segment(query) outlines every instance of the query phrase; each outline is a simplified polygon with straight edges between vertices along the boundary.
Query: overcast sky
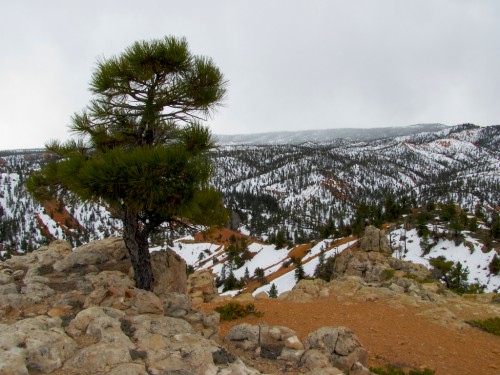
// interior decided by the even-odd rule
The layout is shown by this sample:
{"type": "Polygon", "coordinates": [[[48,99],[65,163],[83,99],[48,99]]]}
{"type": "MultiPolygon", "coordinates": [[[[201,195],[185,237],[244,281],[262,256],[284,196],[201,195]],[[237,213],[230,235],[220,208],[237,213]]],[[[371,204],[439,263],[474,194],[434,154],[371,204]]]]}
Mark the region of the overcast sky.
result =
{"type": "Polygon", "coordinates": [[[480,125],[500,124],[500,0],[245,0],[177,0],[135,1],[0,0],[0,149],[42,147],[50,139],[68,139],[67,128],[71,115],[85,107],[90,98],[88,85],[97,57],[109,57],[119,53],[136,40],[160,38],[166,35],[186,36],[193,54],[211,56],[229,81],[228,96],[224,104],[209,123],[214,133],[227,134],[348,127],[400,126],[418,123],[443,123],[449,125],[470,122],[480,125]]]}

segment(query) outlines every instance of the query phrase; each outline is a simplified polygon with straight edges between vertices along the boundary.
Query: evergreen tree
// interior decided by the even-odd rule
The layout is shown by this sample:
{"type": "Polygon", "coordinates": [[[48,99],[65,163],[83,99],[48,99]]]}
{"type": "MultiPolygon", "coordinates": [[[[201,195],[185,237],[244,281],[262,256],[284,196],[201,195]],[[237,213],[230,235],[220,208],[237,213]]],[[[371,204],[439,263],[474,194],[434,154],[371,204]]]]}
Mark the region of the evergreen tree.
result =
{"type": "Polygon", "coordinates": [[[462,231],[464,227],[461,221],[456,217],[450,222],[449,227],[451,231],[452,237],[454,241],[456,246],[458,246],[462,241],[464,237],[463,236],[462,231]]]}
{"type": "Polygon", "coordinates": [[[417,233],[419,237],[427,237],[429,234],[429,230],[427,226],[428,222],[430,218],[428,213],[424,211],[421,211],[417,216],[417,233]]]}
{"type": "Polygon", "coordinates": [[[393,195],[389,193],[386,197],[384,211],[385,220],[389,221],[393,221],[398,219],[400,217],[401,213],[401,208],[396,202],[393,195]]]}
{"type": "Polygon", "coordinates": [[[315,269],[314,273],[314,277],[320,277],[321,271],[322,271],[325,264],[325,256],[326,256],[324,252],[321,252],[318,257],[318,263],[315,269]]]}
{"type": "Polygon", "coordinates": [[[336,236],[337,232],[337,230],[334,221],[330,218],[327,223],[326,225],[320,227],[319,229],[319,233],[320,239],[324,239],[328,238],[332,236],[336,236]]]}
{"type": "Polygon", "coordinates": [[[257,267],[254,272],[254,275],[257,280],[258,280],[261,285],[265,285],[266,284],[265,273],[263,268],[257,267]]]}
{"type": "Polygon", "coordinates": [[[273,283],[269,291],[269,298],[277,298],[278,296],[278,290],[275,284],[273,283]]]}
{"type": "Polygon", "coordinates": [[[468,278],[469,272],[468,267],[464,268],[461,262],[454,263],[453,261],[448,261],[442,256],[430,259],[430,264],[434,267],[433,272],[435,277],[443,281],[449,289],[453,290],[458,293],[481,293],[485,287],[475,283],[468,284],[468,278]]]}
{"type": "Polygon", "coordinates": [[[284,247],[286,243],[285,234],[283,230],[278,230],[278,231],[274,240],[274,243],[276,247],[276,249],[280,249],[284,247]]]}
{"type": "Polygon", "coordinates": [[[243,285],[242,281],[237,279],[234,274],[232,270],[230,270],[229,274],[225,279],[223,283],[223,292],[230,290],[240,289],[243,285]]]}
{"type": "Polygon", "coordinates": [[[205,119],[217,108],[224,96],[226,83],[222,74],[209,58],[191,55],[185,39],[167,37],[161,40],[136,42],[117,57],[99,60],[91,79],[90,90],[95,96],[85,110],[73,116],[71,129],[79,138],[64,143],[52,142],[46,148],[57,157],[57,161],[50,162],[28,180],[28,187],[38,200],[48,199],[68,190],[81,201],[97,201],[109,207],[123,222],[123,237],[132,262],[137,287],[151,291],[154,282],[149,253],[149,238],[160,225],[184,226],[191,222],[206,224],[226,222],[226,216],[219,194],[207,186],[212,169],[207,155],[215,146],[209,130],[199,123],[199,119],[205,119]]]}
{"type": "Polygon", "coordinates": [[[463,268],[461,262],[457,262],[451,269],[448,275],[446,275],[445,280],[447,284],[447,287],[460,293],[465,293],[468,289],[468,277],[469,271],[467,267],[463,268]]]}
{"type": "Polygon", "coordinates": [[[489,270],[492,275],[496,275],[495,276],[500,274],[500,258],[495,254],[492,260],[489,265],[489,270]]]}
{"type": "Polygon", "coordinates": [[[475,232],[477,231],[479,227],[478,224],[477,220],[474,216],[474,218],[470,219],[468,225],[468,230],[474,233],[475,232]]]}
{"type": "Polygon", "coordinates": [[[451,270],[454,264],[453,261],[447,261],[445,257],[441,256],[439,256],[435,258],[431,258],[429,261],[430,265],[433,266],[433,275],[436,279],[445,281],[448,287],[448,283],[446,280],[447,276],[451,270]]]}
{"type": "Polygon", "coordinates": [[[455,204],[453,200],[449,200],[441,209],[441,213],[440,216],[443,221],[450,221],[456,217],[457,213],[456,205],[455,204]]]}
{"type": "Polygon", "coordinates": [[[500,239],[500,217],[499,215],[495,213],[492,217],[491,230],[491,236],[496,239],[500,239]]]}
{"type": "Polygon", "coordinates": [[[319,256],[319,260],[318,264],[315,269],[314,273],[314,277],[327,281],[331,280],[333,273],[336,259],[335,256],[331,256],[325,259],[325,253],[321,253],[319,256]]]}
{"type": "Polygon", "coordinates": [[[295,278],[296,282],[298,282],[303,279],[305,278],[305,272],[303,268],[302,261],[300,258],[298,259],[296,259],[294,263],[295,263],[296,267],[295,272],[295,278]]]}

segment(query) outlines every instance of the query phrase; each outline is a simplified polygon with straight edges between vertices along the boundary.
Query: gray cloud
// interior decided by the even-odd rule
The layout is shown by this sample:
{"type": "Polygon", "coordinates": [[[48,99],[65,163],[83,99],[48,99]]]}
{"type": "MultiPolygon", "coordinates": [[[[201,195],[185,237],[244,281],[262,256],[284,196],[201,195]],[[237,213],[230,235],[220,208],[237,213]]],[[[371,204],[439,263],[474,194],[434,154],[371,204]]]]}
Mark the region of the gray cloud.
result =
{"type": "Polygon", "coordinates": [[[0,99],[0,149],[22,147],[39,147],[52,138],[66,138],[70,115],[84,107],[90,98],[87,85],[97,57],[118,54],[135,40],[158,38],[168,34],[186,36],[194,53],[211,56],[230,80],[228,100],[210,123],[215,133],[238,133],[340,127],[361,127],[405,125],[422,122],[440,122],[448,124],[471,122],[483,125],[499,123],[500,107],[496,102],[500,96],[500,50],[497,45],[500,38],[500,2],[493,0],[466,1],[462,0],[360,0],[356,1],[318,0],[310,2],[270,1],[258,0],[250,2],[228,0],[208,1],[123,1],[119,4],[94,0],[83,2],[24,0],[0,5],[1,22],[0,99]]]}

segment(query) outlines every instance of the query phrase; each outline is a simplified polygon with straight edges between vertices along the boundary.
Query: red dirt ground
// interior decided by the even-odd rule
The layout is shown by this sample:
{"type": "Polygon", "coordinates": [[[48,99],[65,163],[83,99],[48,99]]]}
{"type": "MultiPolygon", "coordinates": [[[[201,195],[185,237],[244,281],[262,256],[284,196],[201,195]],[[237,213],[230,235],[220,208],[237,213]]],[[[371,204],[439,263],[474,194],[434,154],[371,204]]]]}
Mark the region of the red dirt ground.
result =
{"type": "MultiPolygon", "coordinates": [[[[352,328],[369,353],[369,367],[385,366],[389,364],[404,368],[429,368],[435,370],[437,375],[500,375],[500,338],[472,327],[460,330],[450,326],[446,327],[435,323],[430,318],[414,315],[431,306],[421,307],[391,304],[381,301],[367,302],[345,297],[339,302],[335,295],[330,297],[302,303],[274,300],[255,300],[256,310],[265,313],[261,318],[253,316],[229,322],[221,322],[221,338],[234,325],[244,322],[255,324],[263,322],[272,325],[280,325],[289,327],[296,331],[302,341],[312,331],[323,326],[344,326],[352,328]]],[[[465,319],[483,319],[487,317],[478,317],[474,311],[465,310],[453,312],[465,319]]],[[[209,312],[216,306],[208,304],[202,307],[209,312]]]]}

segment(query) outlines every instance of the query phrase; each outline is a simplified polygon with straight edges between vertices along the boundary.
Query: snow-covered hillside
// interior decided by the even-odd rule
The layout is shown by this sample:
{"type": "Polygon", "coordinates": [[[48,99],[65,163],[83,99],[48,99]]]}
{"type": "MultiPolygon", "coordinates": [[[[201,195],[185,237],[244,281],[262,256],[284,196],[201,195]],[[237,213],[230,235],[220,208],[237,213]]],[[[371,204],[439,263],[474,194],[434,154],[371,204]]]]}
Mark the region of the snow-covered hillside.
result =
{"type": "Polygon", "coordinates": [[[39,169],[44,160],[43,153],[36,149],[33,153],[26,154],[21,151],[16,154],[0,157],[0,256],[8,250],[19,251],[27,251],[35,249],[47,243],[52,239],[65,239],[75,246],[93,240],[119,234],[120,222],[112,218],[109,212],[103,207],[96,204],[86,203],[75,206],[53,202],[49,202],[43,206],[38,202],[26,191],[25,180],[31,171],[39,169]]]}
{"type": "MultiPolygon", "coordinates": [[[[320,241],[315,244],[299,245],[294,247],[277,249],[275,245],[249,241],[248,250],[253,256],[240,267],[231,269],[237,279],[245,278],[245,274],[253,276],[257,268],[262,268],[268,283],[253,290],[253,296],[263,291],[268,293],[273,283],[276,287],[279,294],[291,290],[296,284],[295,268],[290,266],[290,259],[293,254],[297,254],[297,249],[305,246],[305,254],[302,258],[302,264],[306,277],[313,277],[316,268],[320,261],[319,254],[324,253],[325,258],[339,254],[356,243],[357,239],[328,239],[320,241]]],[[[469,270],[468,283],[478,283],[485,287],[486,292],[500,291],[500,274],[495,276],[490,273],[488,266],[496,253],[493,249],[483,252],[484,245],[472,236],[465,234],[464,241],[457,245],[452,241],[444,239],[439,240],[426,255],[422,255],[422,250],[416,229],[405,231],[401,225],[386,236],[394,249],[393,257],[425,265],[430,269],[429,259],[441,256],[455,263],[459,262],[469,270]],[[406,235],[406,246],[404,239],[406,235]]],[[[230,265],[227,260],[223,245],[208,242],[196,243],[193,237],[186,237],[174,241],[172,249],[183,258],[194,270],[210,269],[218,279],[224,279],[231,272],[230,265]]],[[[218,291],[223,294],[236,294],[243,289],[224,292],[222,285],[218,291]]],[[[159,250],[161,246],[152,250],[159,250]]],[[[444,227],[439,230],[444,231],[444,227]]]]}
{"type": "MultiPolygon", "coordinates": [[[[478,283],[486,286],[486,291],[500,291],[500,275],[495,276],[490,273],[488,267],[497,252],[492,248],[484,250],[484,244],[477,239],[471,236],[468,232],[464,231],[464,240],[457,245],[451,240],[444,238],[438,240],[430,246],[430,250],[425,254],[422,248],[421,239],[418,235],[416,229],[405,231],[402,225],[394,230],[393,235],[389,237],[392,241],[391,246],[395,249],[393,256],[397,258],[424,265],[429,268],[432,268],[428,260],[441,256],[455,263],[459,262],[468,269],[469,273],[468,278],[469,283],[478,283]]],[[[443,233],[445,229],[438,226],[437,231],[443,233]]],[[[429,225],[429,230],[434,229],[429,225]]]]}
{"type": "MultiPolygon", "coordinates": [[[[471,125],[453,127],[447,127],[395,130],[396,134],[381,130],[376,138],[338,139],[322,143],[284,144],[263,146],[249,145],[222,146],[213,156],[215,173],[211,183],[222,191],[227,205],[232,211],[231,227],[239,229],[243,224],[250,234],[263,240],[271,239],[282,231],[286,240],[298,243],[318,238],[322,227],[333,224],[337,228],[349,233],[360,203],[372,205],[372,216],[383,210],[387,197],[392,196],[406,211],[432,200],[437,203],[452,200],[470,212],[480,206],[486,214],[500,208],[500,125],[483,128],[471,125]]],[[[46,162],[47,154],[42,150],[18,150],[0,153],[0,250],[26,251],[37,247],[52,238],[69,239],[74,245],[120,232],[120,224],[102,206],[91,204],[72,206],[62,201],[42,206],[33,200],[23,187],[27,176],[46,162]]]]}
{"type": "Polygon", "coordinates": [[[276,145],[258,146],[254,145],[222,147],[214,157],[216,168],[214,183],[225,195],[230,208],[238,214],[254,236],[265,236],[282,229],[292,241],[317,238],[319,228],[330,220],[334,221],[337,227],[350,221],[361,201],[373,205],[381,205],[389,194],[403,204],[423,205],[430,200],[443,203],[451,200],[472,212],[478,204],[491,211],[500,206],[500,126],[482,128],[471,125],[463,125],[432,132],[367,141],[356,141],[338,140],[330,144],[276,145]]]}

